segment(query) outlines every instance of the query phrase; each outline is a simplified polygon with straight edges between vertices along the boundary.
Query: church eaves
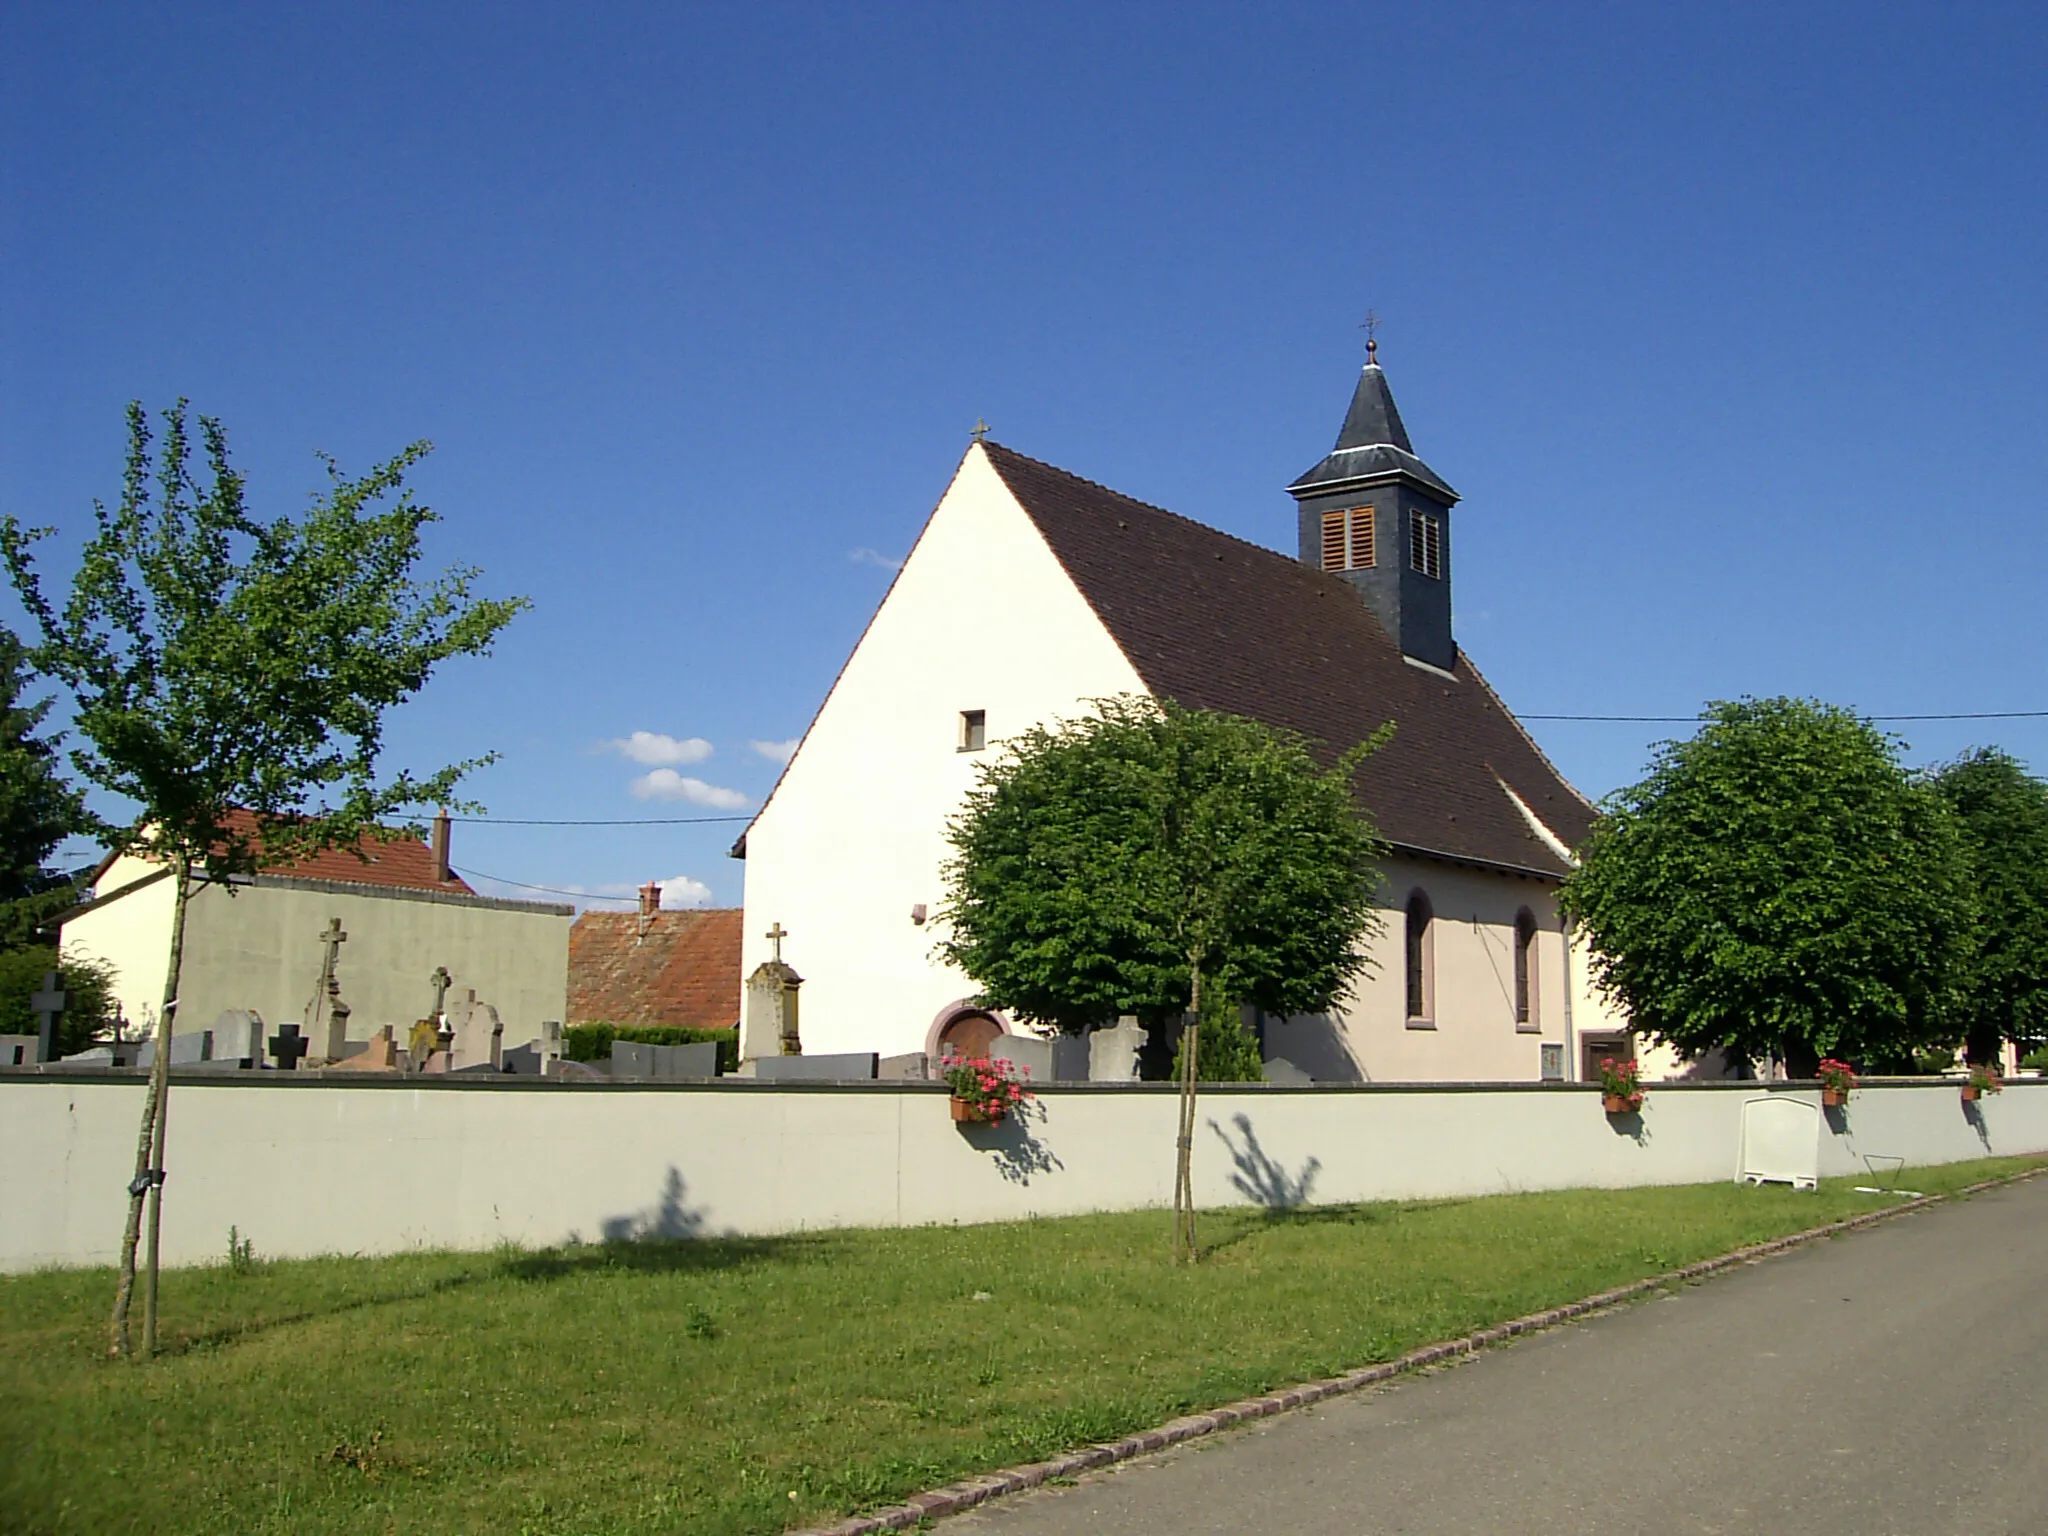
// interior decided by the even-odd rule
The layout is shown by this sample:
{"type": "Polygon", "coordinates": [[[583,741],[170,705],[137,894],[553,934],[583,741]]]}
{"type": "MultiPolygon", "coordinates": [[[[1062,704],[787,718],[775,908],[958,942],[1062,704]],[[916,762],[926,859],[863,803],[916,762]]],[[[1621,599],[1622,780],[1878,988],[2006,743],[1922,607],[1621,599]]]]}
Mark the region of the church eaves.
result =
{"type": "Polygon", "coordinates": [[[1359,771],[1355,792],[1386,838],[1402,850],[1558,879],[1570,865],[1531,825],[1517,799],[1568,847],[1578,847],[1590,830],[1594,811],[1537,749],[1461,651],[1449,676],[1408,664],[1377,618],[1342,579],[988,442],[982,450],[1153,694],[1187,705],[1242,715],[1299,733],[1328,761],[1393,719],[1395,737],[1359,771]]]}

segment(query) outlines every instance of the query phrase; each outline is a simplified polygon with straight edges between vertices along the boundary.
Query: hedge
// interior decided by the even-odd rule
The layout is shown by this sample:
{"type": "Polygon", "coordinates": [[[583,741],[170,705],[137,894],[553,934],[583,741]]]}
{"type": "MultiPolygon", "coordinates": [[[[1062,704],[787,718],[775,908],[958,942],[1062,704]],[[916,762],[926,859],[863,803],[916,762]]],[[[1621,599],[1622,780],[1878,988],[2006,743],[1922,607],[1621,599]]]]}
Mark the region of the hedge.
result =
{"type": "Polygon", "coordinates": [[[718,1045],[719,1071],[729,1074],[736,1071],[738,1064],[737,1029],[621,1025],[606,1023],[588,1023],[569,1026],[563,1031],[564,1055],[571,1061],[609,1061],[613,1041],[661,1045],[675,1045],[709,1042],[718,1045]]]}

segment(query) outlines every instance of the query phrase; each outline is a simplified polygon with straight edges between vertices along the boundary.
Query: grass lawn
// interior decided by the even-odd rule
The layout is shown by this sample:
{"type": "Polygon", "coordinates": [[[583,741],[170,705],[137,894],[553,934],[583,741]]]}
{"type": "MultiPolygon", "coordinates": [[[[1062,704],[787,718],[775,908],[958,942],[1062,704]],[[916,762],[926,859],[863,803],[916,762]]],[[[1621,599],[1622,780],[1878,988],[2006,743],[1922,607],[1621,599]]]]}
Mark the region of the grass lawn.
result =
{"type": "MultiPolygon", "coordinates": [[[[1204,1213],[1205,1263],[1190,1271],[1170,1265],[1168,1215],[1152,1212],[991,1226],[831,1232],[790,1237],[265,1263],[172,1270],[163,1279],[166,1355],[144,1366],[114,1366],[101,1357],[111,1271],[53,1271],[0,1279],[0,1527],[9,1532],[773,1532],[887,1501],[967,1473],[1039,1458],[1281,1384],[1326,1375],[1746,1244],[1884,1204],[1837,1181],[1816,1194],[1725,1186],[1519,1195],[1395,1205],[1204,1213]]],[[[1940,1192],[2047,1158],[1910,1170],[1910,1187],[1940,1192]]]]}

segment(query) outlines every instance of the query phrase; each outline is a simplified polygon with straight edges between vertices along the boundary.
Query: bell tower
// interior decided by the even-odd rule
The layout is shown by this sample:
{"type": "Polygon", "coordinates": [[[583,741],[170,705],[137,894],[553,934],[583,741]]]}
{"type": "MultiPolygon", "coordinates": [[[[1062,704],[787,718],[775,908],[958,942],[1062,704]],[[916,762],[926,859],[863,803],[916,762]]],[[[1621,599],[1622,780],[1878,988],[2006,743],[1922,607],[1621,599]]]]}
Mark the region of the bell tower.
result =
{"type": "Polygon", "coordinates": [[[1451,630],[1451,510],[1459,495],[1415,455],[1376,354],[1377,340],[1368,340],[1368,357],[1333,451],[1287,488],[1298,504],[1301,561],[1344,578],[1356,589],[1406,657],[1449,672],[1458,654],[1451,630]]]}

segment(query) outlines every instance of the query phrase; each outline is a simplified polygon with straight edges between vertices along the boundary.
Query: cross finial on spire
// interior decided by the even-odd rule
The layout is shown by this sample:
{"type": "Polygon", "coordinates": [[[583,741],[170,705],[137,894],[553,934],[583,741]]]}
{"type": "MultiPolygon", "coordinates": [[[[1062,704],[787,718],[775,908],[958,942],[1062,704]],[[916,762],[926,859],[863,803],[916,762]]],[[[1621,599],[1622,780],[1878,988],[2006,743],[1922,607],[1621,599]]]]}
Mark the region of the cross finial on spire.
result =
{"type": "Polygon", "coordinates": [[[1369,308],[1360,327],[1368,332],[1367,349],[1367,366],[1376,366],[1376,332],[1380,318],[1369,308]]]}
{"type": "Polygon", "coordinates": [[[971,434],[973,441],[980,443],[985,443],[990,429],[985,420],[978,417],[976,425],[971,434]]]}
{"type": "Polygon", "coordinates": [[[782,927],[778,920],[765,935],[770,939],[773,945],[773,959],[777,962],[781,962],[781,941],[790,935],[782,927]]]}

